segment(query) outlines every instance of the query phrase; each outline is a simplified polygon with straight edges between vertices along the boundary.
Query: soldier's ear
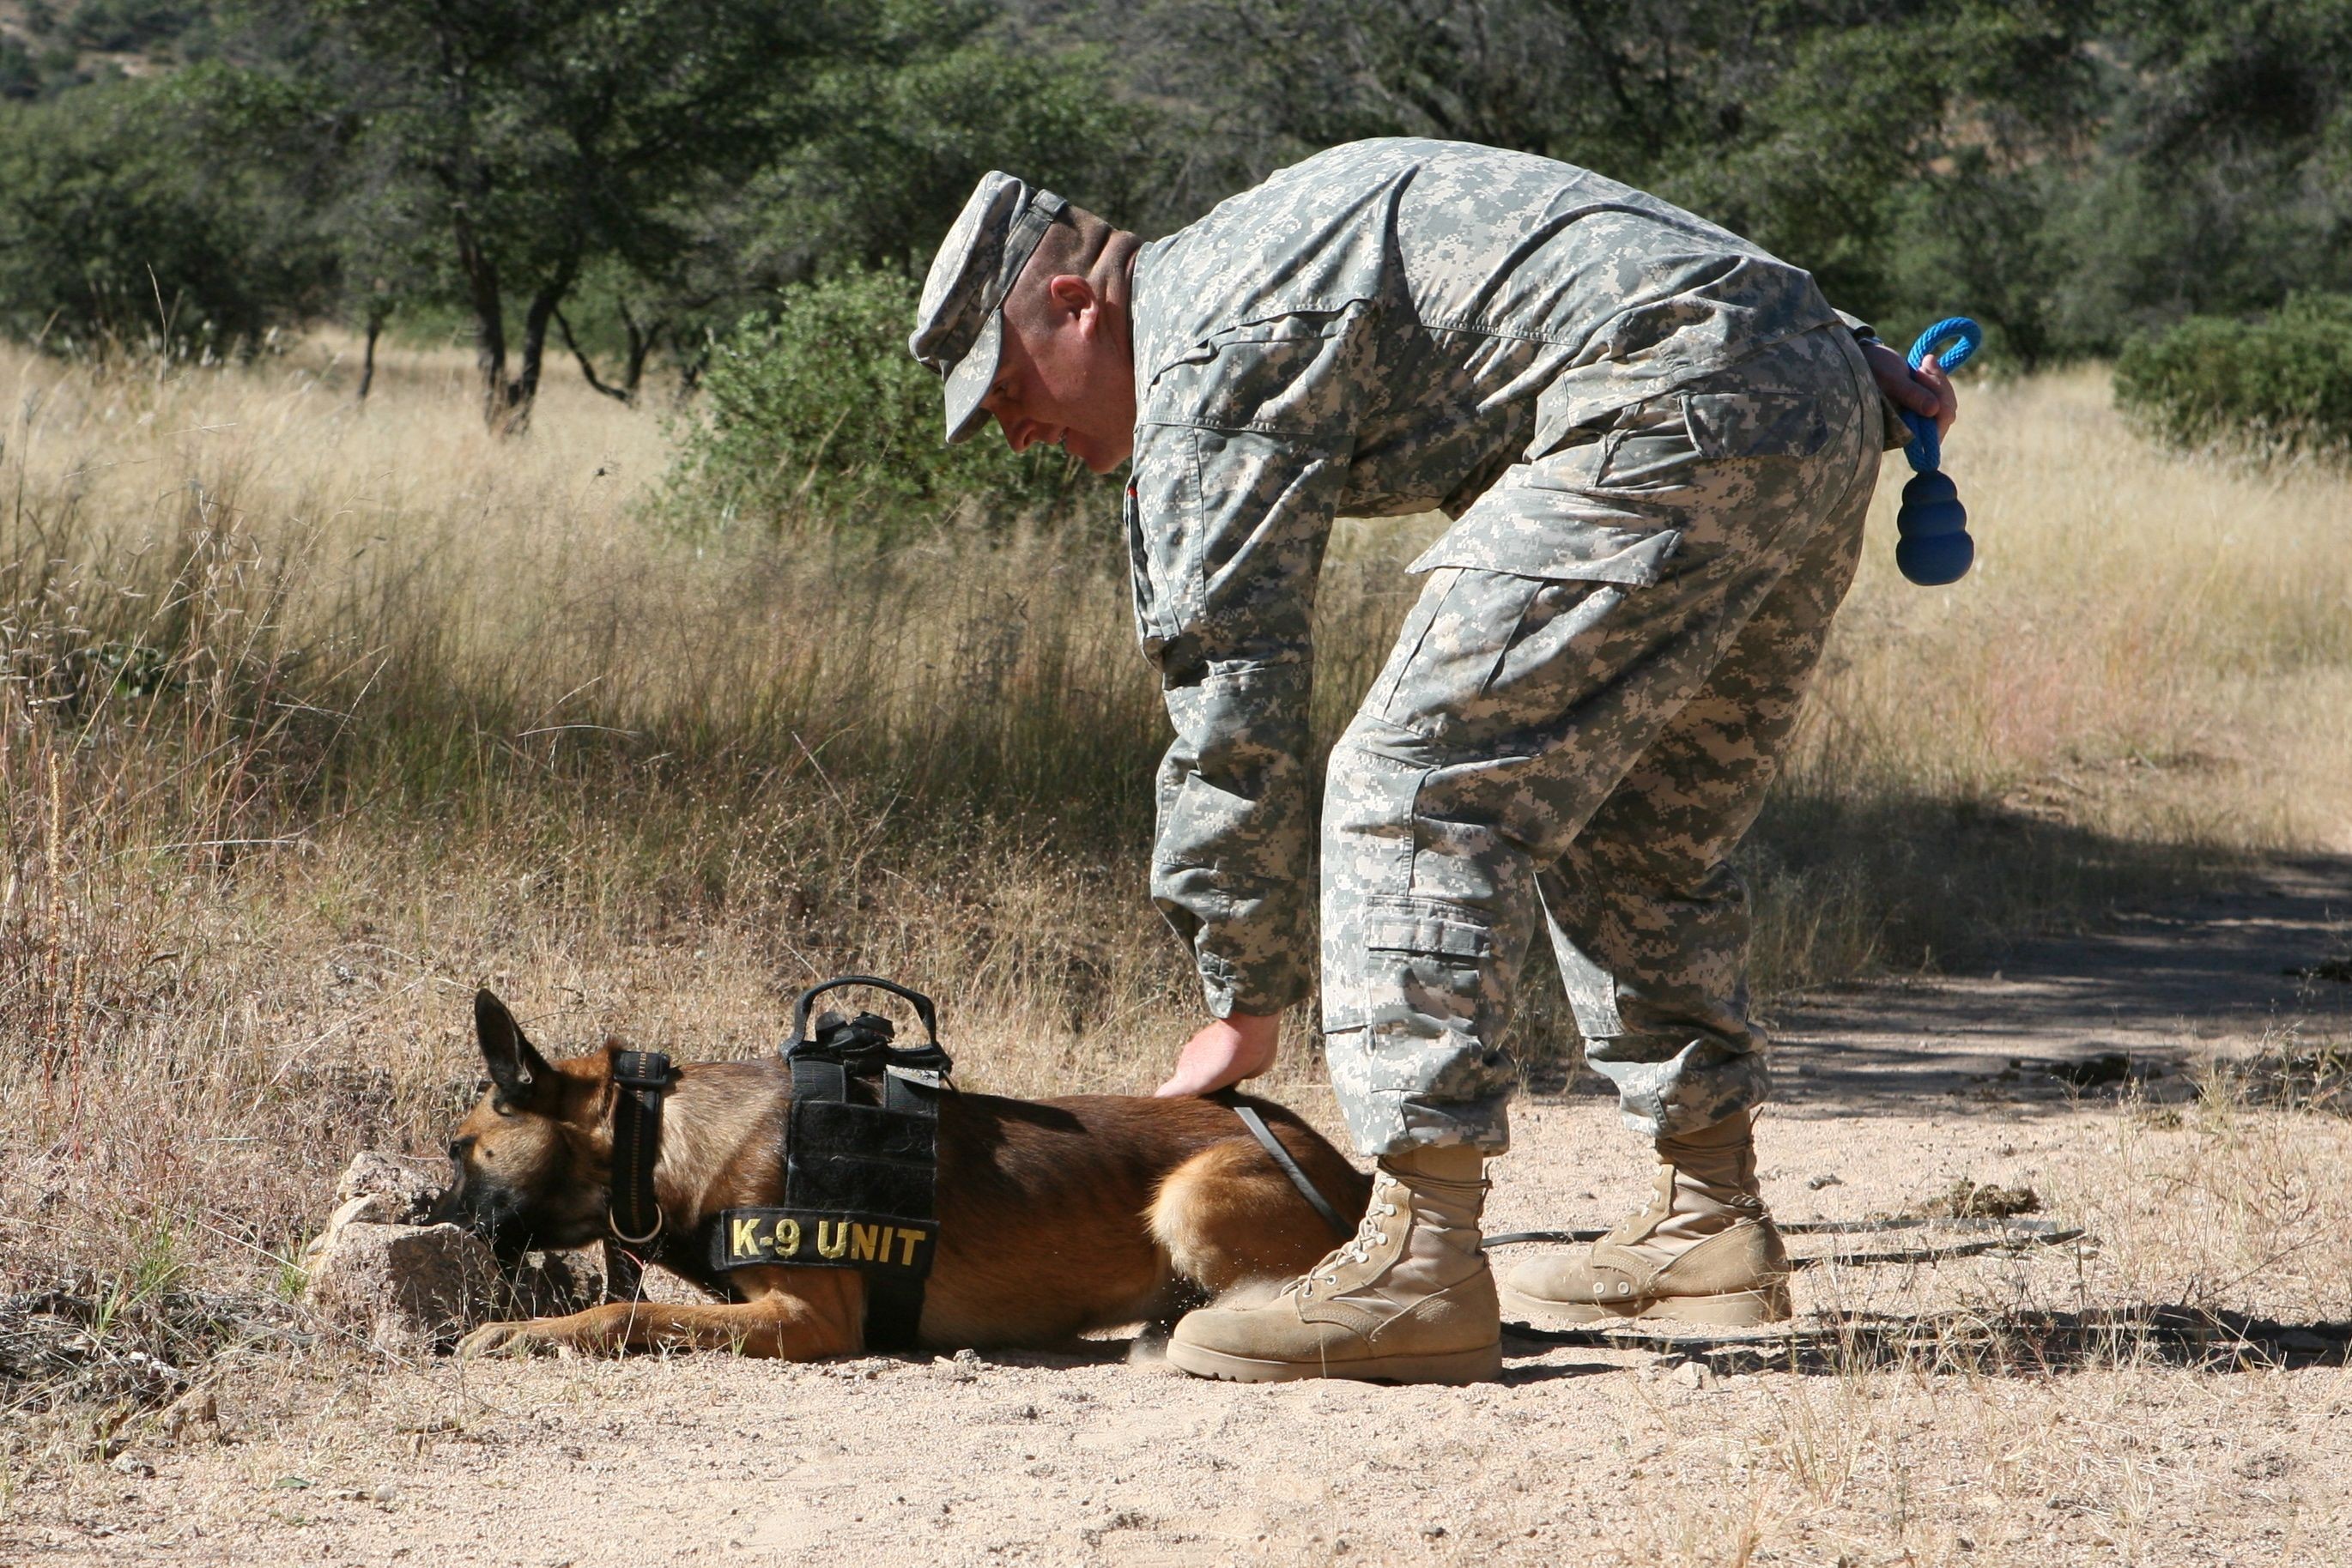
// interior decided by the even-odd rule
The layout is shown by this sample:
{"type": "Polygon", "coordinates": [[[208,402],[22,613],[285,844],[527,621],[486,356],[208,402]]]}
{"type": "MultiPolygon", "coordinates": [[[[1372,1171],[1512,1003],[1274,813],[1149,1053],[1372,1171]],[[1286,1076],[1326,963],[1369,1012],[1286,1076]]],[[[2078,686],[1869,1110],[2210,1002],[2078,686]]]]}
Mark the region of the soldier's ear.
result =
{"type": "Polygon", "coordinates": [[[475,998],[475,1017],[478,1044],[496,1089],[495,1101],[500,1109],[514,1110],[527,1106],[536,1092],[546,1087],[553,1071],[531,1044],[503,1002],[488,988],[481,988],[475,998]]]}

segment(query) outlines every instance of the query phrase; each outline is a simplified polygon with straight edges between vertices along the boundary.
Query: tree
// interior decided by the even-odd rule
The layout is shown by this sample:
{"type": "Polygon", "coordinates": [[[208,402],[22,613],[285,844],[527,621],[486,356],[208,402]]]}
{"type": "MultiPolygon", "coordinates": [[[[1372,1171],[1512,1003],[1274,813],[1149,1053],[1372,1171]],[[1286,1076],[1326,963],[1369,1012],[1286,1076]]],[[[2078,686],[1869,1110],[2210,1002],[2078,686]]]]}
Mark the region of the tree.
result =
{"type": "MultiPolygon", "coordinates": [[[[652,275],[669,265],[688,240],[677,214],[695,194],[750,175],[808,130],[801,93],[812,70],[855,40],[850,8],[827,0],[282,0],[259,19],[276,31],[275,68],[301,77],[341,125],[352,186],[372,191],[371,221],[421,225],[436,242],[474,327],[485,417],[497,430],[525,429],[540,383],[550,325],[587,269],[607,260],[652,275]],[[521,340],[510,371],[509,301],[521,303],[521,340]]],[[[390,232],[379,243],[406,256],[414,248],[390,232]]]]}
{"type": "Polygon", "coordinates": [[[102,349],[151,340],[171,351],[236,352],[278,325],[299,319],[320,308],[331,285],[332,256],[303,225],[289,223],[273,172],[215,135],[202,99],[173,78],[87,86],[39,103],[0,105],[0,324],[15,336],[38,339],[56,348],[102,349]]]}
{"type": "Polygon", "coordinates": [[[1900,262],[1900,227],[1921,185],[1936,185],[1937,222],[1999,233],[2020,172],[2068,154],[2102,104],[2090,47],[2098,9],[2075,0],[1919,0],[1894,8],[1819,0],[1153,0],[1119,35],[1139,91],[1147,82],[1205,107],[1199,141],[1218,155],[1193,162],[1197,204],[1330,141],[1371,135],[1426,135],[1473,141],[1562,158],[1671,198],[1816,271],[1833,300],[1865,314],[1912,308],[1906,286],[1927,279],[1900,262]]]}
{"type": "Polygon", "coordinates": [[[774,310],[781,290],[824,278],[849,265],[919,279],[940,238],[982,174],[993,167],[1017,171],[1089,207],[1123,220],[1149,219],[1174,172],[1171,141],[1159,136],[1160,113],[1118,92],[1118,68],[1097,49],[1015,33],[995,0],[876,0],[862,13],[856,42],[811,75],[803,95],[805,138],[782,146],[772,164],[743,183],[706,187],[674,210],[689,240],[656,272],[608,269],[596,283],[597,308],[572,316],[576,340],[600,361],[614,354],[623,367],[614,392],[626,392],[630,360],[658,334],[691,386],[744,316],[774,310]],[[591,315],[606,329],[592,345],[591,315]]]}
{"type": "Polygon", "coordinates": [[[774,313],[751,317],[719,344],[703,384],[704,408],[690,425],[669,482],[669,504],[683,525],[709,537],[748,527],[769,535],[803,530],[890,544],[936,529],[967,502],[980,527],[1003,530],[1025,515],[1056,519],[1101,500],[1107,483],[1051,448],[1016,458],[992,436],[951,446],[940,441],[939,382],[904,351],[905,336],[919,294],[916,279],[852,267],[820,281],[782,290],[774,313]]]}
{"type": "Polygon", "coordinates": [[[1000,167],[1045,184],[1082,205],[1119,218],[1163,177],[1169,162],[1153,111],[1117,92],[1118,65],[1100,49],[1065,43],[1050,47],[1005,35],[994,0],[889,0],[875,8],[871,47],[863,57],[824,74],[814,86],[822,133],[785,156],[763,189],[772,233],[811,263],[849,261],[920,277],[936,246],[983,173],[1000,167]]]}
{"type": "Polygon", "coordinates": [[[2298,290],[2352,289],[2352,2],[2346,0],[2125,0],[2114,6],[2113,31],[2120,89],[2075,210],[2065,216],[2074,266],[2064,300],[2084,347],[2112,351],[2131,331],[2200,313],[2244,315],[2275,308],[2298,290]]]}

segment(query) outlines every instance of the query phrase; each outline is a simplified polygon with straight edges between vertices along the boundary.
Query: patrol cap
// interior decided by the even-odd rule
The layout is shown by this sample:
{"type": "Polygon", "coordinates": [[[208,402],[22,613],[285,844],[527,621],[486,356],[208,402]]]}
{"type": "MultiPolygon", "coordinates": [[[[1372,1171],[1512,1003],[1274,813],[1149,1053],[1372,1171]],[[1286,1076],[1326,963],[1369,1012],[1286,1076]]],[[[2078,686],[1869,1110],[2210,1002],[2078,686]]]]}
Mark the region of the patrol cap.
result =
{"type": "Polygon", "coordinates": [[[919,362],[944,378],[946,440],[952,444],[969,438],[986,417],[981,405],[994,379],[1002,350],[1003,301],[1052,222],[1068,208],[1064,198],[993,170],[982,179],[935,256],[926,280],[908,348],[919,362]]]}

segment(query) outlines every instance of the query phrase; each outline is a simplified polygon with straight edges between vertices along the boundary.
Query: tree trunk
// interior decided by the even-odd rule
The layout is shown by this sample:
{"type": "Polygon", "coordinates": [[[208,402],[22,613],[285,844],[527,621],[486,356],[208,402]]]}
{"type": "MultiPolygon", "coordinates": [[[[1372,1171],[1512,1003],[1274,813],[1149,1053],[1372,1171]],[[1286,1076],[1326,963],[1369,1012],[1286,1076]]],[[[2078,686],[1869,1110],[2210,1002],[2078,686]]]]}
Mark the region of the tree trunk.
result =
{"type": "Polygon", "coordinates": [[[519,374],[507,391],[505,423],[497,426],[504,434],[519,435],[527,432],[541,375],[547,330],[576,274],[576,264],[567,262],[533,297],[526,314],[519,374]]]}
{"type": "Polygon", "coordinates": [[[619,308],[628,337],[628,353],[624,385],[629,402],[634,404],[640,387],[646,361],[667,325],[666,321],[656,319],[641,329],[639,324],[624,301],[619,308]]]}
{"type": "Polygon", "coordinates": [[[375,370],[375,358],[378,340],[384,323],[384,312],[372,308],[367,315],[365,329],[365,340],[362,373],[357,391],[357,401],[363,404],[369,395],[375,370]]]}
{"type": "Polygon", "coordinates": [[[698,390],[699,382],[708,367],[715,350],[716,338],[714,329],[705,327],[702,333],[702,340],[692,357],[680,356],[680,377],[677,396],[679,405],[685,405],[698,390]]]}
{"type": "Polygon", "coordinates": [[[506,371],[507,353],[499,282],[495,263],[482,251],[467,214],[461,204],[454,214],[454,227],[459,269],[465,278],[475,321],[478,373],[481,382],[486,423],[494,432],[502,428],[510,397],[506,371]]]}
{"type": "Polygon", "coordinates": [[[658,319],[643,330],[624,302],[619,308],[627,334],[627,348],[623,382],[617,386],[603,382],[594,364],[578,342],[562,308],[555,309],[553,319],[565,344],[574,357],[587,383],[597,392],[635,407],[646,359],[667,323],[658,319]]]}

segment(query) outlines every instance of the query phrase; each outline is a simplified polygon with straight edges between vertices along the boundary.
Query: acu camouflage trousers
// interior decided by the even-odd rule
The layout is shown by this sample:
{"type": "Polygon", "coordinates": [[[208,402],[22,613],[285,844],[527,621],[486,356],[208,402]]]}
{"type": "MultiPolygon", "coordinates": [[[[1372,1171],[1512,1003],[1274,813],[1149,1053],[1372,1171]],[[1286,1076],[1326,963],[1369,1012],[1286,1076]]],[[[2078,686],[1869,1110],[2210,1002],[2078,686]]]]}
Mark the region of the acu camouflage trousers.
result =
{"type": "Polygon", "coordinates": [[[1757,816],[1856,561],[1879,457],[1882,404],[1858,349],[1842,328],[1793,338],[1696,384],[1637,404],[1508,471],[1455,528],[1475,537],[1559,539],[1648,539],[1624,580],[1528,576],[1493,569],[1491,547],[1449,563],[1444,541],[1417,565],[1435,565],[1388,662],[1328,761],[1322,844],[1324,1029],[1334,1087],[1360,1152],[1375,1156],[1436,1144],[1505,1150],[1515,1065],[1496,1045],[1538,911],[1547,917],[1591,1065],[1614,1082],[1628,1126],[1655,1135],[1696,1129],[1760,1102],[1768,1092],[1767,1040],[1747,1015],[1747,894],[1728,858],[1757,816]]]}

